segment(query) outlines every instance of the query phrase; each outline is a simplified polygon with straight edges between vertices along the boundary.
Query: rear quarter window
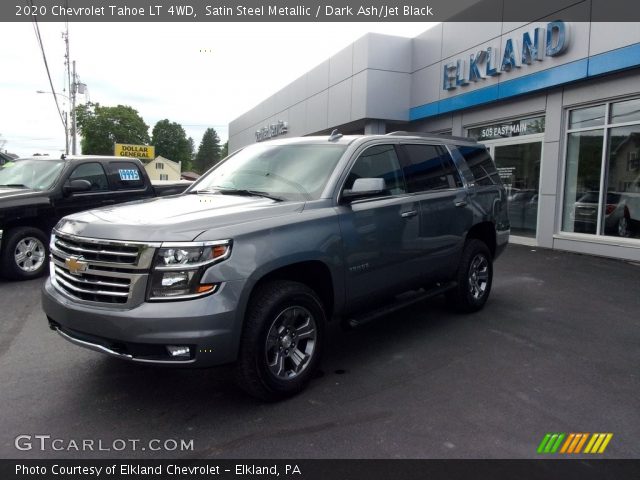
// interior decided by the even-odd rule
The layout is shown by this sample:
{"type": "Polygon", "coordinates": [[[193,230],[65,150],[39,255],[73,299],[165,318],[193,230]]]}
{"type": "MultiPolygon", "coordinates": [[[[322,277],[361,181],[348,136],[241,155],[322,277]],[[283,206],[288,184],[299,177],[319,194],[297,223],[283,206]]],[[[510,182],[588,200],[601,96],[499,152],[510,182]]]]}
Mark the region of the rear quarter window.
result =
{"type": "Polygon", "coordinates": [[[144,177],[139,167],[135,163],[122,161],[123,162],[109,162],[107,168],[110,182],[115,190],[139,189],[144,187],[145,185],[144,177]]]}
{"type": "Polygon", "coordinates": [[[469,168],[473,175],[477,185],[493,185],[500,184],[500,178],[495,165],[487,149],[483,146],[459,146],[458,150],[465,159],[469,168]]]}

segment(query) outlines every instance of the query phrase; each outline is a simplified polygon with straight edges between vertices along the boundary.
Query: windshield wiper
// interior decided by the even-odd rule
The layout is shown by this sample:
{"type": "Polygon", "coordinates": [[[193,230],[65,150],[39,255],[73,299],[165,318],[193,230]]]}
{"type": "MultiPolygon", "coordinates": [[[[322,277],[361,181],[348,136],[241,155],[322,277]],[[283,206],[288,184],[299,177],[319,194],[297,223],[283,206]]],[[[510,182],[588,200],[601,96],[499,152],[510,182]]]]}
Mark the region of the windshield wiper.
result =
{"type": "Polygon", "coordinates": [[[256,196],[272,199],[273,200],[279,202],[283,201],[284,199],[280,197],[272,195],[266,192],[261,191],[244,189],[226,188],[217,188],[216,191],[221,194],[226,195],[256,196]]]}
{"type": "Polygon", "coordinates": [[[4,187],[19,188],[29,188],[29,187],[23,184],[0,184],[0,187],[4,187]]]}

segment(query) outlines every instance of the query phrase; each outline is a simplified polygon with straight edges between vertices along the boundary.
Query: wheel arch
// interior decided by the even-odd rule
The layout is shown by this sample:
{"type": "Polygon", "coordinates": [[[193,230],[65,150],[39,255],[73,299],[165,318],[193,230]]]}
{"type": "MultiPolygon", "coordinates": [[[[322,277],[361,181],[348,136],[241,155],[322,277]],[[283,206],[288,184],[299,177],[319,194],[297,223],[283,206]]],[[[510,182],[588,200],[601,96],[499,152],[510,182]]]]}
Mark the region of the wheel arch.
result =
{"type": "Polygon", "coordinates": [[[477,224],[472,227],[467,234],[466,240],[477,239],[485,243],[494,258],[496,254],[496,230],[495,226],[492,222],[486,221],[477,224]]]}

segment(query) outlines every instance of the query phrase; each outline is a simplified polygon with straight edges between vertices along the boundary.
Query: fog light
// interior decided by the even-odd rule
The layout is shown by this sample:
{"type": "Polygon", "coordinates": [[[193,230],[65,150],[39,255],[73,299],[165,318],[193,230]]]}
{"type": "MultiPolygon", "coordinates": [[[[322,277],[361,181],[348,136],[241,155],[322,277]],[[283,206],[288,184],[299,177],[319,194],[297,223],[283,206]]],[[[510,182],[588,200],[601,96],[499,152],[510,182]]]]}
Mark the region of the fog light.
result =
{"type": "Polygon", "coordinates": [[[186,346],[178,346],[168,345],[166,347],[171,357],[179,357],[190,356],[190,347],[186,346]]]}

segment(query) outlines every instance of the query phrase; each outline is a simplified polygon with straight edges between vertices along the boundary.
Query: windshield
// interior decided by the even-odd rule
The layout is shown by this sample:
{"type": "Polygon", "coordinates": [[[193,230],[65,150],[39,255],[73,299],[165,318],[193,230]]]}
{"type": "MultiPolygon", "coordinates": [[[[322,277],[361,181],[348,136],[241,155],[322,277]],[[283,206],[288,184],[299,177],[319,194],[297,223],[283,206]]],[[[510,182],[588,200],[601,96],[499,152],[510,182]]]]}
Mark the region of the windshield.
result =
{"type": "Polygon", "coordinates": [[[14,162],[9,162],[0,168],[0,187],[7,186],[18,188],[28,188],[36,190],[45,190],[51,187],[58,177],[64,166],[64,161],[59,160],[21,160],[14,162]]]}
{"type": "Polygon", "coordinates": [[[261,144],[248,147],[235,154],[199,180],[190,192],[225,191],[241,190],[261,193],[286,200],[311,200],[319,198],[328,179],[347,146],[330,144],[324,145],[318,144],[275,145],[261,144]]]}

